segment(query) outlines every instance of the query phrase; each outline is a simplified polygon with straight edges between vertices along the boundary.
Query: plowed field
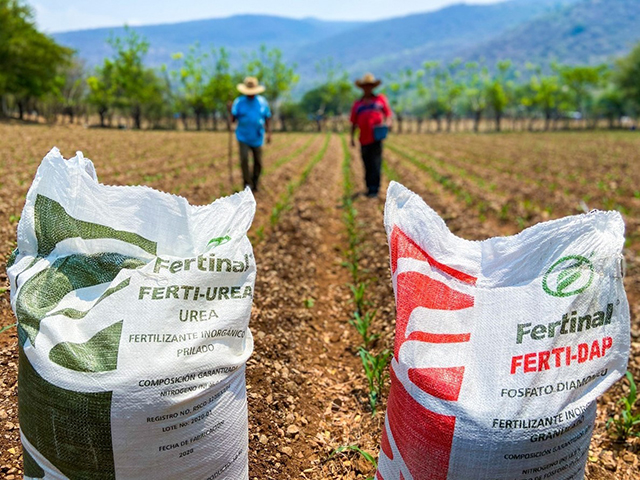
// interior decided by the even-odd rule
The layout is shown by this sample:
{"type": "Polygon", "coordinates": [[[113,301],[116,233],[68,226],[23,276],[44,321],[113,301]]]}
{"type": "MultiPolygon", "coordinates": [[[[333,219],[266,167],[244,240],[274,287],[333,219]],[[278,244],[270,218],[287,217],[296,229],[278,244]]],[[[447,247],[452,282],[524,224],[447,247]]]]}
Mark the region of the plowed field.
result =
{"type": "MultiPolygon", "coordinates": [[[[332,454],[339,446],[354,445],[376,457],[383,423],[388,380],[377,413],[372,416],[368,400],[368,385],[357,350],[362,340],[348,321],[354,309],[350,287],[354,275],[343,265],[350,245],[343,201],[351,178],[356,193],[363,191],[363,171],[357,150],[347,148],[340,136],[332,134],[278,134],[265,151],[265,169],[257,199],[257,211],[251,234],[259,271],[251,327],[257,343],[247,371],[250,430],[250,478],[255,479],[362,479],[371,477],[376,470],[355,450],[332,454]]],[[[383,191],[390,180],[397,180],[416,192],[443,217],[456,235],[470,239],[513,234],[534,223],[594,209],[618,209],[625,217],[627,232],[625,281],[632,311],[632,357],[629,369],[640,380],[640,137],[638,133],[577,133],[478,135],[467,134],[394,136],[386,143],[383,191]]],[[[78,149],[94,161],[101,182],[117,184],[143,184],[187,197],[194,204],[205,204],[240,187],[240,171],[234,157],[233,168],[234,186],[229,183],[226,133],[144,132],[0,124],[0,261],[3,265],[15,245],[16,227],[28,187],[43,156],[55,145],[69,158],[78,149]]],[[[395,308],[388,265],[388,249],[383,224],[384,200],[355,195],[358,271],[359,280],[367,283],[366,298],[368,308],[377,311],[371,330],[381,335],[371,346],[375,353],[392,346],[395,308]]],[[[639,439],[616,443],[605,428],[606,420],[617,410],[616,401],[629,390],[627,381],[621,381],[599,400],[598,419],[589,457],[587,475],[590,480],[640,478],[639,439]]],[[[22,477],[17,406],[17,340],[14,328],[0,334],[0,475],[7,480],[22,477]]],[[[14,323],[5,268],[0,271],[0,327],[14,323]]]]}

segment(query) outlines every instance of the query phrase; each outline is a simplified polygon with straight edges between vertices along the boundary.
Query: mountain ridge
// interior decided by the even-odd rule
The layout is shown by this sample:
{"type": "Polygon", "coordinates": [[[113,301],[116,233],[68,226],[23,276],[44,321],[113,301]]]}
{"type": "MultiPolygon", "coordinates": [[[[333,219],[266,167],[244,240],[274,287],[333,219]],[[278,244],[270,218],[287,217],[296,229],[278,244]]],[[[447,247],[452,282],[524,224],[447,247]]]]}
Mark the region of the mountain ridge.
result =
{"type": "MultiPolygon", "coordinates": [[[[150,65],[157,66],[169,61],[172,53],[184,52],[197,41],[204,48],[225,46],[233,55],[256,49],[263,43],[286,51],[291,50],[309,41],[309,37],[318,40],[336,34],[343,30],[359,26],[363,22],[352,22],[326,21],[315,19],[294,19],[270,15],[253,15],[247,14],[221,18],[194,20],[186,22],[168,23],[129,27],[149,40],[150,46],[147,61],[150,65]]],[[[99,28],[55,33],[51,35],[58,42],[77,50],[81,58],[85,59],[90,66],[100,64],[104,58],[111,55],[112,51],[106,41],[111,34],[118,35],[124,34],[124,27],[103,27],[99,28]]]]}
{"type": "MultiPolygon", "coordinates": [[[[187,22],[130,27],[150,40],[150,49],[146,61],[154,67],[169,62],[173,53],[186,51],[190,45],[199,42],[203,49],[224,46],[230,51],[233,67],[240,66],[245,54],[258,48],[261,44],[282,49],[285,61],[296,63],[301,82],[299,87],[303,89],[322,81],[316,67],[320,60],[331,58],[335,66],[343,66],[351,77],[360,75],[365,71],[374,71],[379,77],[409,67],[417,70],[427,60],[450,61],[457,57],[465,61],[484,59],[490,64],[508,57],[521,66],[530,61],[545,63],[556,60],[566,63],[597,63],[625,53],[640,37],[640,9],[634,7],[639,0],[511,0],[487,5],[455,4],[432,12],[413,14],[382,20],[365,22],[336,22],[311,18],[297,19],[268,15],[238,15],[224,18],[197,20],[187,22]]],[[[113,53],[105,41],[110,32],[121,34],[123,27],[81,30],[52,34],[60,43],[77,49],[90,66],[100,64],[103,58],[113,53]]]]}
{"type": "Polygon", "coordinates": [[[640,2],[636,0],[582,0],[557,11],[533,20],[519,29],[510,29],[491,41],[463,53],[466,58],[476,60],[483,59],[490,63],[508,57],[517,64],[523,64],[527,62],[547,62],[554,61],[573,64],[590,64],[605,63],[627,53],[640,39],[640,2]]]}

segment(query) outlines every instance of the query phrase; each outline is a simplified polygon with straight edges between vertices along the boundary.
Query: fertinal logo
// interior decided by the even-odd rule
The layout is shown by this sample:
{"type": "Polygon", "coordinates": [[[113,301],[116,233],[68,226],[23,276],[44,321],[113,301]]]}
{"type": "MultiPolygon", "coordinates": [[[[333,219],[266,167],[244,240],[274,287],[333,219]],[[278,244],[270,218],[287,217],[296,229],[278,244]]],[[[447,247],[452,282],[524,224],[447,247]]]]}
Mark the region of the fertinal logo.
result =
{"type": "Polygon", "coordinates": [[[545,292],[550,295],[557,297],[566,297],[579,294],[586,290],[592,283],[594,275],[594,268],[592,262],[583,256],[575,255],[572,255],[563,257],[554,263],[544,275],[542,285],[545,292]]]}

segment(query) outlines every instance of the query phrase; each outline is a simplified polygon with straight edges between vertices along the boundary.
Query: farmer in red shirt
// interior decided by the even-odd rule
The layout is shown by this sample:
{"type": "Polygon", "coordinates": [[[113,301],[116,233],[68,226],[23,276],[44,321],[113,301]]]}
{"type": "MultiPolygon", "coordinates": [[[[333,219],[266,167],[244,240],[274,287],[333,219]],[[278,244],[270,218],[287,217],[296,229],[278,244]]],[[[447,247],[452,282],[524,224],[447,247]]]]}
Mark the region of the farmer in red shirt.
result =
{"type": "Polygon", "coordinates": [[[380,186],[380,181],[382,161],[382,141],[386,136],[388,129],[391,125],[392,112],[386,98],[383,94],[375,94],[373,90],[381,84],[381,80],[375,78],[372,73],[366,73],[362,79],[357,80],[355,84],[363,90],[363,96],[355,102],[352,108],[350,120],[352,124],[351,135],[351,145],[355,146],[354,138],[357,127],[360,132],[359,140],[361,147],[361,153],[365,169],[365,180],[367,188],[367,196],[372,198],[377,197],[380,186]]]}

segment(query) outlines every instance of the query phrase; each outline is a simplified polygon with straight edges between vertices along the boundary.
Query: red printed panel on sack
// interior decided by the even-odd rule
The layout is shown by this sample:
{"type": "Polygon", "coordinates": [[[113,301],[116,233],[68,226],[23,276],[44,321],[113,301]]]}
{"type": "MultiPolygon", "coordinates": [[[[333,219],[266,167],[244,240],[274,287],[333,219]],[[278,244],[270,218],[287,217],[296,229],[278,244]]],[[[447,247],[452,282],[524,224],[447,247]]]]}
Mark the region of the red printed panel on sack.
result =
{"type": "MultiPolygon", "coordinates": [[[[387,415],[390,433],[401,457],[395,461],[402,461],[415,480],[446,480],[456,420],[454,416],[438,414],[426,408],[409,393],[392,368],[391,373],[391,388],[389,396],[387,415]]],[[[459,344],[469,342],[471,337],[470,333],[436,333],[423,330],[417,330],[407,334],[409,320],[415,308],[425,308],[430,310],[453,311],[474,307],[474,297],[417,271],[404,271],[397,274],[396,285],[397,311],[394,356],[400,363],[400,349],[406,341],[439,344],[452,344],[452,355],[459,344]]],[[[443,367],[439,366],[414,368],[409,365],[407,371],[409,381],[422,391],[440,400],[456,402],[459,398],[465,371],[464,366],[443,367]]],[[[433,267],[455,279],[474,286],[476,278],[440,263],[421,248],[397,227],[393,228],[390,242],[392,271],[396,272],[399,258],[411,258],[427,262],[433,267]]],[[[394,455],[385,429],[382,441],[382,452],[394,462],[394,455]]]]}

